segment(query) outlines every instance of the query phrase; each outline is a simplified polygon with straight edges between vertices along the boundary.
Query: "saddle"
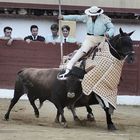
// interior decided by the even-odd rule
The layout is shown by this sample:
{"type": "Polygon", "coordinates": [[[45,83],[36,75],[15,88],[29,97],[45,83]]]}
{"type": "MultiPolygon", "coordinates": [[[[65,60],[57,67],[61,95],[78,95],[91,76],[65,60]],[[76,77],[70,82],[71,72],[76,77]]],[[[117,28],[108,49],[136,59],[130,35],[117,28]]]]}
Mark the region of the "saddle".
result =
{"type": "Polygon", "coordinates": [[[92,54],[93,54],[92,57],[93,60],[96,53],[97,46],[95,47],[90,49],[87,54],[83,56],[83,57],[78,60],[81,61],[80,66],[79,67],[75,66],[74,66],[67,76],[73,75],[74,76],[80,79],[83,79],[85,74],[87,73],[85,70],[86,61],[88,57],[92,54]]]}
{"type": "MultiPolygon", "coordinates": [[[[96,51],[97,46],[93,48],[92,48],[88,51],[89,52],[77,61],[80,62],[80,66],[73,66],[73,67],[68,74],[64,75],[67,77],[72,76],[74,76],[80,79],[83,79],[85,74],[87,73],[85,69],[86,62],[87,58],[93,54],[92,59],[94,58],[96,51]]],[[[61,75],[66,72],[65,71],[64,69],[62,70],[57,74],[60,75],[61,75]]],[[[65,61],[66,64],[68,59],[65,61]]],[[[59,77],[58,78],[59,80],[59,77]]]]}

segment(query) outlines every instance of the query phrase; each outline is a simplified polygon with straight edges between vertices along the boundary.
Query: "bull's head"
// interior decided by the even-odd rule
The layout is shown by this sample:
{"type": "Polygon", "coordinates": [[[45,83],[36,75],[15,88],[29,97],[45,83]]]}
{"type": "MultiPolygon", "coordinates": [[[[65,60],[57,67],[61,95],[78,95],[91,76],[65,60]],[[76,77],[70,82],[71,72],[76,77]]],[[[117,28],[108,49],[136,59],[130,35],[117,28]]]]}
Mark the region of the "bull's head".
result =
{"type": "Polygon", "coordinates": [[[71,98],[75,98],[79,97],[79,96],[82,92],[81,80],[78,78],[72,75],[71,75],[67,78],[66,82],[67,88],[67,97],[71,98]]]}

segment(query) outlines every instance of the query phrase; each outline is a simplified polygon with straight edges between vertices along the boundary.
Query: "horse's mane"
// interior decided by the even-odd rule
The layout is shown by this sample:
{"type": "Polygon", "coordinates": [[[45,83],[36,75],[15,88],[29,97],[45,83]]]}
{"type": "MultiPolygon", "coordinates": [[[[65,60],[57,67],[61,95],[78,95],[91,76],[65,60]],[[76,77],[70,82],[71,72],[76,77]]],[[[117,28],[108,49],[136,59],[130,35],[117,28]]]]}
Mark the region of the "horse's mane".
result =
{"type": "Polygon", "coordinates": [[[131,43],[132,41],[130,37],[127,33],[123,32],[123,35],[120,34],[118,34],[110,39],[110,42],[112,46],[114,46],[115,48],[117,41],[119,39],[123,38],[123,41],[131,43]],[[124,37],[124,38],[123,38],[124,37]]]}

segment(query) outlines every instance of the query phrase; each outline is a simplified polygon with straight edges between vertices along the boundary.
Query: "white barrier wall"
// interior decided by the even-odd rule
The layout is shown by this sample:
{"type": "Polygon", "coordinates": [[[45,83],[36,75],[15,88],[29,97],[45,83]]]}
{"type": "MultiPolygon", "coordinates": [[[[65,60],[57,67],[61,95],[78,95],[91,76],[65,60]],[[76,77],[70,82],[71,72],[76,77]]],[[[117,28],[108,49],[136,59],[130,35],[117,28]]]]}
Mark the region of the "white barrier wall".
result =
{"type": "MultiPolygon", "coordinates": [[[[117,104],[120,105],[140,105],[140,96],[130,96],[126,95],[124,96],[117,96],[117,104]]],[[[0,98],[6,98],[10,99],[13,98],[14,92],[14,90],[4,89],[0,89],[0,98]]],[[[23,100],[27,100],[28,98],[26,97],[28,96],[24,94],[21,98],[23,100]]]]}
{"type": "MultiPolygon", "coordinates": [[[[36,19],[20,18],[14,19],[16,18],[7,18],[1,17],[0,20],[0,36],[3,36],[3,28],[6,26],[11,26],[13,29],[12,37],[19,37],[23,38],[28,35],[30,34],[30,27],[32,24],[36,24],[39,28],[39,34],[44,36],[45,38],[46,36],[46,35],[50,34],[50,27],[53,22],[54,24],[54,21],[53,20],[43,19],[36,19]]],[[[135,30],[135,32],[132,36],[132,39],[135,40],[140,40],[140,25],[136,24],[115,24],[116,30],[116,35],[118,32],[120,27],[122,27],[123,30],[127,32],[131,32],[131,31],[135,30]]],[[[85,24],[81,23],[77,23],[76,33],[76,37],[79,42],[81,42],[83,40],[86,33],[86,31],[85,24]]]]}

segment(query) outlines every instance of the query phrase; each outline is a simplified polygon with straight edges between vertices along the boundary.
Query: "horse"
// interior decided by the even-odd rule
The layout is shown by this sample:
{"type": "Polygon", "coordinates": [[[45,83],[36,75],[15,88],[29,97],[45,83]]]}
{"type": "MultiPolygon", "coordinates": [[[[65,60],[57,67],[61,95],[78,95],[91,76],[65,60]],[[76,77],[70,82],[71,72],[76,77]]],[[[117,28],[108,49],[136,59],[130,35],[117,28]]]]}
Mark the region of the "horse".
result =
{"type": "MultiPolygon", "coordinates": [[[[75,71],[75,69],[73,69],[69,72],[68,76],[67,81],[68,94],[70,95],[71,94],[76,95],[80,93],[81,93],[80,97],[85,96],[86,101],[84,102],[89,102],[87,101],[91,100],[91,95],[93,100],[94,97],[95,98],[96,98],[98,102],[102,107],[104,110],[106,115],[106,119],[107,125],[108,130],[116,130],[116,127],[112,120],[111,116],[115,108],[106,100],[100,96],[96,92],[92,91],[91,94],[87,95],[84,94],[82,86],[80,77],[84,77],[85,79],[85,76],[81,76],[78,74],[82,72],[79,72],[75,71]]],[[[109,48],[111,55],[119,61],[127,61],[127,63],[132,63],[134,60],[134,52],[132,39],[130,37],[133,33],[134,32],[127,33],[123,32],[121,28],[119,30],[120,34],[119,34],[115,36],[109,40],[107,40],[108,44],[109,44],[109,48]]],[[[73,106],[74,109],[74,103],[70,106],[73,106]]],[[[94,73],[95,75],[96,78],[96,73],[94,73]]],[[[96,58],[96,55],[95,56],[96,58]]]]}

